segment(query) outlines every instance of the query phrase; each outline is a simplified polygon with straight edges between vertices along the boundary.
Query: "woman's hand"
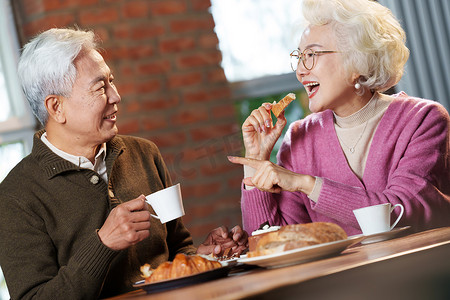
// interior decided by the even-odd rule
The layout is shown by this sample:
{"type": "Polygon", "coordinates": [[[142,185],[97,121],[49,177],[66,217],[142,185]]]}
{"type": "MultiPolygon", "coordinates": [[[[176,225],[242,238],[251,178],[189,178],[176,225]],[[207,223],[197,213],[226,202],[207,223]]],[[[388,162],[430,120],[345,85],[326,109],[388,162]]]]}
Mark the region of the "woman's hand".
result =
{"type": "Polygon", "coordinates": [[[262,160],[269,160],[273,148],[287,122],[284,115],[284,111],[278,118],[274,127],[270,111],[273,104],[268,103],[264,103],[257,109],[253,110],[250,116],[245,121],[242,126],[242,130],[244,145],[246,150],[245,157],[262,160]]]}
{"type": "Polygon", "coordinates": [[[299,174],[291,171],[273,163],[267,160],[259,160],[248,158],[229,156],[228,158],[230,162],[252,167],[256,170],[253,176],[245,178],[243,182],[247,186],[254,186],[260,190],[275,193],[279,193],[283,190],[293,192],[299,191],[309,195],[313,190],[315,182],[315,177],[309,175],[299,174]]]}

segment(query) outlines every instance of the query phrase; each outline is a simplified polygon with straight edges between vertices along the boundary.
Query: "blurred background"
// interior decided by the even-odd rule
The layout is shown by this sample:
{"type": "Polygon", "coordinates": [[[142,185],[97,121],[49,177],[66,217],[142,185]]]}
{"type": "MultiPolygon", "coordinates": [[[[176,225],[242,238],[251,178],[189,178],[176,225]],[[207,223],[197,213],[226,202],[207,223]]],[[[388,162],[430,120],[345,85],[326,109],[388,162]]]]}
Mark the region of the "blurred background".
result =
{"type": "MultiPolygon", "coordinates": [[[[231,227],[241,223],[240,202],[240,186],[243,174],[241,168],[227,162],[226,155],[243,155],[240,126],[252,110],[265,102],[274,102],[290,92],[297,94],[297,101],[289,106],[286,113],[289,123],[308,114],[308,100],[289,65],[289,53],[297,47],[303,27],[299,0],[17,0],[0,0],[0,118],[0,182],[12,167],[30,152],[33,133],[40,128],[29,109],[17,79],[16,66],[21,47],[35,34],[53,27],[78,27],[92,30],[101,38],[106,61],[113,71],[122,102],[119,107],[118,125],[120,133],[138,136],[152,140],[158,145],[169,169],[174,183],[181,183],[186,215],[183,220],[193,235],[195,244],[201,243],[209,231],[221,225],[231,227]]],[[[448,57],[450,30],[450,0],[385,0],[379,2],[391,8],[406,30],[411,57],[406,67],[405,76],[393,92],[402,90],[409,94],[439,101],[448,109],[450,98],[450,65],[448,57]]],[[[8,293],[0,271],[0,299],[8,299],[8,293]]]]}

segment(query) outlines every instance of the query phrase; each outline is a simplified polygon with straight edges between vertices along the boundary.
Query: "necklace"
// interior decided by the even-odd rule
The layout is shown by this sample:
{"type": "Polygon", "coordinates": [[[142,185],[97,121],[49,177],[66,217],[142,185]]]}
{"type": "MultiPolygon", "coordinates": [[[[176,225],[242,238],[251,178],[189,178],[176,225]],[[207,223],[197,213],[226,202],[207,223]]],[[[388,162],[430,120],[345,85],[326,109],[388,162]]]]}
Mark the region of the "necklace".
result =
{"type": "Polygon", "coordinates": [[[341,143],[346,147],[347,147],[352,154],[355,152],[355,148],[361,139],[367,127],[368,121],[369,121],[368,119],[365,123],[364,129],[363,130],[360,134],[354,145],[352,146],[351,147],[346,144],[345,143],[337,134],[337,136],[341,143]]]}
{"type": "MultiPolygon", "coordinates": [[[[338,138],[342,145],[349,149],[350,153],[353,154],[355,153],[355,147],[356,147],[363,136],[366,130],[368,123],[370,119],[367,119],[366,121],[363,129],[353,146],[349,146],[340,138],[338,134],[336,134],[338,138]]],[[[376,93],[373,95],[371,100],[374,100],[375,102],[374,107],[374,111],[376,114],[376,109],[378,101],[378,97],[376,93]]],[[[369,105],[370,101],[366,104],[369,105]]]]}

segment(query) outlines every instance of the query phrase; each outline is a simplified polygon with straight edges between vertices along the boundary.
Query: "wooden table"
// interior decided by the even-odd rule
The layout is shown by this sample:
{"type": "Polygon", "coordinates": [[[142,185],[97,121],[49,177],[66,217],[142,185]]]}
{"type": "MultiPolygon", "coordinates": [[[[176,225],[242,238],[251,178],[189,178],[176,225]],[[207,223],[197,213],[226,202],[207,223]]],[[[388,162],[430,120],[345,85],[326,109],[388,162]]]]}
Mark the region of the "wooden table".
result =
{"type": "Polygon", "coordinates": [[[131,292],[111,299],[180,299],[184,300],[193,299],[260,299],[369,299],[450,299],[450,227],[446,227],[408,235],[390,240],[366,245],[358,244],[345,250],[342,254],[334,257],[287,267],[273,269],[255,268],[231,275],[225,278],[190,286],[148,295],[142,290],[131,292]]]}

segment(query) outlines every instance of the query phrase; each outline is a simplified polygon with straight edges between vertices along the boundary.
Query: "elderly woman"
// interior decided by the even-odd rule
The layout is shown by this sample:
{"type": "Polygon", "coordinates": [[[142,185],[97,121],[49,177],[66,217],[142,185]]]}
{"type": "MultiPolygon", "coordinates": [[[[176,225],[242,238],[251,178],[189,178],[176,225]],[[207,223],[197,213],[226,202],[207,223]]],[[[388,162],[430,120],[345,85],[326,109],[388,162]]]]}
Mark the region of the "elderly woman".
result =
{"type": "Polygon", "coordinates": [[[361,233],[352,211],[358,208],[384,203],[403,204],[405,212],[399,224],[403,226],[410,225],[415,231],[450,224],[449,131],[449,114],[439,103],[409,96],[403,92],[390,96],[382,93],[400,81],[409,52],[405,45],[404,31],[388,9],[373,1],[363,0],[304,0],[302,12],[309,24],[302,36],[298,49],[290,53],[295,61],[293,65],[298,80],[306,89],[312,114],[290,125],[278,154],[278,165],[269,161],[270,154],[286,123],[284,116],[280,116],[273,127],[270,112],[271,104],[265,103],[251,113],[242,126],[246,158],[229,157],[230,162],[244,164],[244,176],[242,196],[242,208],[244,229],[250,232],[266,221],[274,225],[325,221],[339,224],[349,235],[361,233]]]}

